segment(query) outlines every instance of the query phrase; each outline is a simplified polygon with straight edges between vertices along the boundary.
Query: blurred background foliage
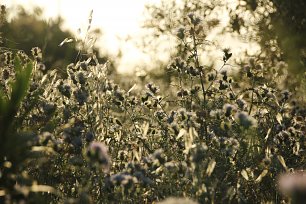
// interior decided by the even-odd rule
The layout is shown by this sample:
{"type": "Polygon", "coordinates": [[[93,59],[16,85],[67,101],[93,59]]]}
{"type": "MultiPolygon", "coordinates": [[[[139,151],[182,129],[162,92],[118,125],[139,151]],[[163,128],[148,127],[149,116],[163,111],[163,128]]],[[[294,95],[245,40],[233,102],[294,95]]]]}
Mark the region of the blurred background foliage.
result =
{"type": "MultiPolygon", "coordinates": [[[[28,12],[20,5],[17,10],[11,11],[13,15],[9,22],[4,21],[1,27],[1,35],[2,39],[1,46],[15,52],[22,50],[30,56],[32,47],[39,47],[42,51],[44,61],[43,62],[46,69],[58,69],[62,75],[66,75],[66,66],[88,57],[88,53],[92,53],[96,55],[101,62],[109,61],[109,72],[114,72],[115,68],[112,60],[109,56],[105,54],[102,56],[98,48],[93,46],[89,52],[87,52],[81,43],[82,38],[78,40],[79,36],[75,36],[69,31],[63,31],[62,26],[63,20],[60,16],[56,19],[47,21],[43,20],[43,10],[38,7],[34,8],[32,12],[28,12]],[[66,39],[73,39],[73,42],[66,43],[61,46],[59,45],[66,39]]],[[[87,34],[93,38],[98,38],[102,35],[102,31],[98,29],[90,31],[92,32],[87,34]]],[[[7,12],[3,13],[3,20],[8,18],[5,16],[7,12]]]]}
{"type": "MultiPolygon", "coordinates": [[[[150,35],[146,36],[143,40],[143,48],[150,50],[154,49],[153,53],[162,53],[169,50],[164,50],[157,44],[162,44],[166,41],[172,46],[170,58],[186,56],[186,44],[181,44],[177,33],[188,20],[187,15],[192,13],[200,17],[205,22],[201,28],[203,43],[198,50],[206,57],[200,58],[208,70],[221,63],[216,63],[216,49],[220,53],[231,44],[231,38],[224,38],[223,35],[230,34],[233,38],[237,38],[239,43],[248,43],[255,42],[260,46],[260,50],[251,55],[247,51],[238,56],[233,53],[235,57],[235,61],[230,61],[233,69],[243,71],[246,65],[245,62],[249,59],[255,59],[256,63],[263,64],[267,75],[273,75],[281,67],[287,67],[281,69],[286,79],[277,85],[291,90],[295,90],[298,93],[300,100],[305,101],[306,89],[306,46],[305,33],[306,28],[305,1],[301,0],[295,1],[268,0],[270,1],[254,0],[239,0],[231,2],[219,1],[190,1],[184,0],[180,1],[172,0],[168,1],[162,0],[160,4],[147,6],[147,10],[148,16],[143,24],[144,28],[149,30],[150,35]],[[211,35],[216,36],[221,36],[221,42],[205,40],[211,35]],[[224,20],[229,17],[228,23],[224,25],[224,20]]],[[[157,67],[162,67],[161,69],[153,70],[147,72],[153,77],[170,81],[171,73],[167,72],[167,65],[160,61],[156,61],[157,67]]]]}
{"type": "Polygon", "coordinates": [[[298,75],[304,73],[306,69],[306,43],[305,39],[306,31],[306,17],[305,12],[306,6],[306,2],[302,0],[292,1],[271,0],[267,1],[255,0],[249,0],[245,1],[240,1],[238,6],[232,10],[232,27],[234,31],[241,33],[241,28],[248,25],[255,27],[254,29],[257,36],[257,39],[261,46],[263,52],[272,59],[282,60],[286,61],[291,72],[298,75]],[[251,13],[253,18],[246,19],[246,10],[251,13]],[[249,21],[253,19],[253,22],[249,22],[245,23],[245,21],[249,21]]]}
{"type": "Polygon", "coordinates": [[[230,10],[231,20],[231,28],[236,32],[248,39],[255,39],[259,44],[261,48],[261,54],[265,59],[265,65],[271,66],[266,69],[271,69],[276,63],[285,62],[288,66],[289,75],[287,81],[285,82],[287,87],[301,87],[300,92],[302,96],[305,92],[306,53],[306,42],[305,38],[306,34],[306,16],[305,12],[306,6],[306,2],[302,0],[292,1],[271,0],[267,1],[255,0],[241,0],[235,9],[230,10]],[[244,27],[248,32],[243,32],[244,27]]]}

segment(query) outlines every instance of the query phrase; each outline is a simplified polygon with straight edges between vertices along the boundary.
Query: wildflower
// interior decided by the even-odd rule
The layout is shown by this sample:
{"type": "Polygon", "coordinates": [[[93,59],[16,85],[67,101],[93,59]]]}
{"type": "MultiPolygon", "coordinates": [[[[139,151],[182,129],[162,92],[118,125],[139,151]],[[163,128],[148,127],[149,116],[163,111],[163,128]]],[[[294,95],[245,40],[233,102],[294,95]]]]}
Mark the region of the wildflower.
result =
{"type": "Polygon", "coordinates": [[[154,113],[155,117],[156,117],[160,120],[161,120],[165,117],[168,116],[162,111],[157,111],[154,113]]]}
{"type": "Polygon", "coordinates": [[[193,13],[189,13],[187,16],[190,18],[188,19],[193,19],[194,18],[194,14],[193,13]]]}
{"type": "Polygon", "coordinates": [[[242,110],[245,108],[246,108],[247,103],[246,102],[245,100],[241,99],[237,99],[236,102],[239,108],[242,110]]]}
{"type": "Polygon", "coordinates": [[[227,81],[227,76],[228,78],[227,73],[227,71],[223,70],[221,73],[223,76],[223,80],[226,81],[227,81]]]}
{"type": "Polygon", "coordinates": [[[216,76],[212,73],[209,73],[208,76],[208,81],[213,81],[215,77],[216,76]]]}
{"type": "Polygon", "coordinates": [[[306,199],[306,173],[303,171],[298,171],[291,173],[286,173],[279,176],[278,182],[279,188],[280,190],[283,194],[291,196],[293,202],[291,203],[304,203],[304,202],[306,199]]]}
{"type": "Polygon", "coordinates": [[[190,66],[187,70],[187,73],[193,76],[196,76],[200,74],[200,73],[199,69],[195,69],[195,68],[191,66],[191,68],[190,66]]]}
{"type": "Polygon", "coordinates": [[[188,96],[188,91],[183,89],[181,89],[178,93],[177,91],[177,96],[180,97],[188,96]]]}
{"type": "Polygon", "coordinates": [[[219,82],[219,90],[224,90],[229,87],[228,86],[227,84],[226,84],[221,80],[219,82]]]}
{"type": "Polygon", "coordinates": [[[81,138],[79,137],[74,137],[71,142],[71,143],[75,148],[77,151],[81,151],[81,150],[83,143],[81,138]]]}
{"type": "Polygon", "coordinates": [[[116,90],[115,92],[114,90],[114,95],[116,98],[117,99],[120,101],[123,101],[125,99],[122,92],[118,90],[116,90]]]}
{"type": "Polygon", "coordinates": [[[63,82],[61,82],[61,84],[57,86],[58,89],[60,93],[68,98],[72,97],[71,96],[71,87],[68,85],[63,85],[63,82]]]}
{"type": "Polygon", "coordinates": [[[139,171],[138,171],[134,173],[134,175],[139,182],[140,182],[145,186],[151,185],[153,182],[150,178],[146,177],[143,172],[139,171]]]}
{"type": "Polygon", "coordinates": [[[206,152],[208,148],[206,144],[199,144],[201,145],[197,145],[197,146],[194,151],[194,152],[191,157],[191,161],[196,164],[204,160],[206,153],[206,152]]]}
{"type": "Polygon", "coordinates": [[[159,90],[159,88],[153,84],[151,83],[149,83],[145,86],[154,94],[156,94],[159,90]]]}
{"type": "Polygon", "coordinates": [[[19,50],[21,51],[17,51],[17,55],[22,62],[23,63],[25,64],[26,63],[30,61],[29,56],[28,58],[27,54],[24,53],[26,52],[19,50]]]}
{"type": "Polygon", "coordinates": [[[182,108],[178,110],[179,115],[181,120],[184,121],[188,119],[188,117],[186,109],[182,108]]]}
{"type": "Polygon", "coordinates": [[[123,180],[124,180],[126,175],[122,173],[120,173],[118,174],[112,175],[110,178],[110,180],[112,183],[116,185],[120,185],[123,180]]]}
{"type": "Polygon", "coordinates": [[[243,126],[243,127],[247,129],[251,127],[255,127],[256,125],[256,121],[253,117],[249,116],[246,112],[240,112],[236,114],[236,119],[238,120],[239,124],[243,126]]]}
{"type": "Polygon", "coordinates": [[[160,164],[164,164],[166,161],[164,153],[162,149],[159,149],[155,151],[152,155],[153,160],[155,160],[160,164]]]}
{"type": "Polygon", "coordinates": [[[173,110],[167,120],[167,121],[170,125],[174,120],[174,117],[176,114],[175,110],[174,112],[173,110]]]}
{"type": "Polygon", "coordinates": [[[200,86],[196,86],[198,85],[194,86],[195,87],[191,89],[190,92],[193,96],[194,95],[197,94],[200,89],[200,86]]]}
{"type": "Polygon", "coordinates": [[[284,90],[283,92],[282,90],[282,101],[284,101],[288,100],[291,94],[288,90],[284,90]]]}
{"type": "Polygon", "coordinates": [[[36,47],[35,47],[31,49],[32,54],[34,58],[37,62],[41,62],[42,58],[42,52],[40,48],[36,47]]]}
{"type": "Polygon", "coordinates": [[[229,96],[230,100],[234,100],[235,99],[235,95],[231,92],[230,91],[229,96]]]}
{"type": "Polygon", "coordinates": [[[87,68],[87,63],[83,61],[83,62],[80,63],[80,67],[84,70],[88,69],[87,68]]]}
{"type": "Polygon", "coordinates": [[[80,105],[84,105],[85,101],[86,103],[89,96],[88,92],[86,90],[82,89],[78,89],[78,90],[74,92],[74,95],[79,104],[80,105]]]}
{"type": "Polygon", "coordinates": [[[121,174],[116,174],[111,176],[110,179],[111,182],[115,185],[120,185],[124,187],[126,189],[127,189],[131,188],[133,184],[138,182],[137,178],[128,174],[120,173],[121,174]]]}
{"type": "Polygon", "coordinates": [[[93,133],[94,132],[88,132],[85,134],[86,142],[92,142],[94,140],[95,136],[93,133]]]}
{"type": "Polygon", "coordinates": [[[231,57],[232,55],[232,52],[231,54],[229,49],[225,49],[223,51],[224,53],[223,60],[225,64],[231,57]]]}
{"type": "Polygon", "coordinates": [[[86,79],[83,72],[78,72],[77,77],[78,80],[81,85],[84,85],[86,81],[86,79]]]}
{"type": "Polygon", "coordinates": [[[91,161],[96,162],[97,162],[102,165],[105,169],[109,169],[110,165],[110,158],[108,154],[108,150],[106,146],[102,143],[98,142],[91,142],[87,150],[87,155],[91,161]]]}
{"type": "Polygon", "coordinates": [[[198,17],[197,17],[191,22],[195,25],[198,25],[201,21],[202,20],[198,17]]]}
{"type": "Polygon", "coordinates": [[[179,28],[177,33],[177,37],[181,39],[182,40],[183,40],[185,36],[184,31],[185,33],[185,29],[183,28],[179,28]]]}
{"type": "Polygon", "coordinates": [[[233,105],[229,104],[225,104],[223,107],[224,113],[225,111],[225,116],[228,117],[231,115],[232,111],[235,107],[233,105]]]}
{"type": "Polygon", "coordinates": [[[56,109],[56,105],[49,103],[44,103],[42,108],[43,108],[44,113],[46,113],[46,115],[49,115],[53,113],[56,109]]]}
{"type": "Polygon", "coordinates": [[[151,95],[152,94],[150,94],[147,92],[144,97],[143,95],[141,98],[142,103],[144,103],[148,100],[151,95]]]}
{"type": "Polygon", "coordinates": [[[253,78],[253,72],[252,74],[251,67],[250,66],[246,66],[244,69],[244,70],[247,74],[247,77],[251,78],[252,76],[253,78]]]}

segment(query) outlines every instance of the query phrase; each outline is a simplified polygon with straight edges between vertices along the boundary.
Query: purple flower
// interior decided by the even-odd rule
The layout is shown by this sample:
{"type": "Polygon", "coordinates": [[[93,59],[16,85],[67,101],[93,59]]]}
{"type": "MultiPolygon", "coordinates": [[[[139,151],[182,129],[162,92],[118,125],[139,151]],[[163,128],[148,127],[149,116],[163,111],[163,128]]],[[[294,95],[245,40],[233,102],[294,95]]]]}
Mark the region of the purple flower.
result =
{"type": "Polygon", "coordinates": [[[239,123],[242,126],[247,129],[251,127],[256,127],[257,123],[257,122],[253,117],[249,115],[245,112],[238,112],[236,115],[236,119],[239,123]]]}
{"type": "Polygon", "coordinates": [[[281,174],[278,180],[279,189],[283,194],[291,196],[294,201],[295,199],[295,203],[302,203],[297,201],[305,201],[306,193],[306,173],[303,171],[295,171],[297,172],[281,174]]]}
{"type": "Polygon", "coordinates": [[[87,151],[87,155],[90,160],[94,162],[96,162],[101,165],[102,165],[103,168],[107,170],[110,168],[110,158],[108,154],[108,150],[106,146],[103,143],[99,142],[91,142],[89,146],[87,151]]]}

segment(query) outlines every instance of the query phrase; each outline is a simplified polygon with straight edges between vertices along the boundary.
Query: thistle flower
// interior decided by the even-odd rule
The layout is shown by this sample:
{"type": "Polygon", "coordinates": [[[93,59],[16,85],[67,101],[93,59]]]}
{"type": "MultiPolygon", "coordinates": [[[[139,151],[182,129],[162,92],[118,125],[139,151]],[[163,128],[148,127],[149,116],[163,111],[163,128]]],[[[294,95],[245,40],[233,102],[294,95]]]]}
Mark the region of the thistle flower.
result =
{"type": "Polygon", "coordinates": [[[52,114],[56,109],[56,105],[54,104],[48,103],[44,103],[42,106],[42,108],[45,114],[46,113],[48,115],[52,114]]]}
{"type": "Polygon", "coordinates": [[[76,99],[79,104],[80,105],[84,105],[85,101],[86,103],[89,96],[88,92],[86,90],[82,89],[78,89],[78,90],[74,92],[74,95],[76,99]]]}
{"type": "Polygon", "coordinates": [[[78,72],[77,76],[78,82],[82,85],[84,85],[86,81],[86,79],[83,72],[78,72]]]}
{"type": "Polygon", "coordinates": [[[181,89],[178,93],[177,91],[177,96],[180,97],[188,96],[188,91],[183,89],[181,89]]]}
{"type": "Polygon", "coordinates": [[[131,175],[123,173],[119,173],[119,174],[112,175],[110,178],[111,183],[114,185],[120,185],[126,189],[127,189],[131,188],[134,183],[138,183],[138,182],[137,178],[131,175]]]}
{"type": "Polygon", "coordinates": [[[68,85],[64,85],[61,81],[61,83],[62,84],[58,85],[57,89],[58,87],[59,92],[68,98],[72,97],[71,96],[71,87],[68,85]]]}
{"type": "Polygon", "coordinates": [[[80,63],[80,67],[84,70],[88,69],[87,68],[87,63],[84,61],[80,63]]]}
{"type": "Polygon", "coordinates": [[[282,91],[281,95],[282,93],[282,101],[284,101],[288,100],[291,94],[288,90],[283,90],[285,91],[282,91]]]}
{"type": "Polygon", "coordinates": [[[197,145],[194,150],[193,154],[192,154],[190,159],[191,159],[192,162],[196,164],[204,160],[205,156],[206,156],[206,152],[208,148],[206,144],[202,143],[202,144],[197,145]]]}
{"type": "Polygon", "coordinates": [[[159,88],[153,84],[151,83],[149,83],[145,86],[154,94],[157,94],[155,93],[159,92],[159,88]]]}
{"type": "Polygon", "coordinates": [[[238,106],[242,111],[247,105],[246,101],[242,99],[237,99],[236,102],[238,106]]]}
{"type": "Polygon", "coordinates": [[[164,151],[162,149],[158,149],[151,155],[153,160],[154,160],[160,164],[164,164],[166,161],[165,154],[164,156],[164,151]]]}
{"type": "Polygon", "coordinates": [[[279,179],[278,180],[279,190],[285,195],[287,195],[291,197],[292,199],[292,203],[304,203],[306,199],[306,173],[303,171],[298,171],[291,173],[287,173],[280,175],[279,179]]]}
{"type": "Polygon", "coordinates": [[[240,125],[247,129],[251,127],[255,127],[257,123],[257,122],[254,118],[250,116],[245,112],[239,112],[236,114],[236,118],[240,125]]]}
{"type": "Polygon", "coordinates": [[[32,54],[34,58],[37,62],[41,62],[42,58],[42,52],[40,48],[36,47],[35,47],[31,49],[32,54]]]}
{"type": "Polygon", "coordinates": [[[174,112],[173,110],[167,120],[167,121],[170,125],[174,120],[174,117],[176,114],[175,110],[174,112]]]}
{"type": "Polygon", "coordinates": [[[88,142],[92,142],[94,140],[94,136],[93,132],[89,131],[91,132],[87,132],[85,135],[86,141],[88,142]]]}
{"type": "Polygon", "coordinates": [[[99,142],[91,142],[87,150],[87,155],[90,160],[94,162],[96,162],[102,166],[105,170],[108,170],[110,167],[110,158],[108,154],[108,150],[106,146],[103,143],[99,142]]]}
{"type": "Polygon", "coordinates": [[[230,104],[225,104],[223,107],[224,113],[225,111],[225,116],[228,117],[232,114],[232,112],[235,108],[236,107],[230,104]]]}
{"type": "Polygon", "coordinates": [[[185,29],[183,28],[179,28],[177,32],[177,37],[182,40],[183,40],[185,36],[184,31],[185,33],[185,29]]]}

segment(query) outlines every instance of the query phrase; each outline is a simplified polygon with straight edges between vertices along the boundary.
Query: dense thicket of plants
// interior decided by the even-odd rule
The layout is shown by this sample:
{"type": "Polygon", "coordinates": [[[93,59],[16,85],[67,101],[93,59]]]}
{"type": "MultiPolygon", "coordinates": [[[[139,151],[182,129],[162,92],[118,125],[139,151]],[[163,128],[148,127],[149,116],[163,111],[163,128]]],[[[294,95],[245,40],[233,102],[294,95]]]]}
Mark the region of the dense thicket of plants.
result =
{"type": "MultiPolygon", "coordinates": [[[[297,171],[305,169],[306,122],[305,96],[293,88],[288,91],[284,83],[290,73],[286,63],[280,61],[274,65],[262,63],[266,60],[252,58],[244,62],[235,72],[229,62],[234,57],[229,49],[223,49],[222,65],[217,68],[203,65],[199,58],[206,43],[203,27],[207,22],[192,12],[184,17],[176,34],[180,50],[167,66],[168,82],[162,81],[148,82],[150,76],[132,79],[136,83],[115,83],[107,73],[107,64],[101,64],[95,55],[71,64],[66,67],[68,77],[64,77],[55,70],[45,71],[41,69],[44,55],[39,47],[34,47],[30,56],[19,50],[1,49],[0,93],[0,203],[151,203],[166,200],[161,203],[280,203],[291,198],[293,203],[305,198],[305,192],[298,187],[305,187],[305,176],[297,171]],[[279,175],[295,171],[296,180],[302,180],[296,187],[286,185],[291,176],[283,177],[282,182],[278,182],[279,175]],[[285,195],[280,194],[279,185],[284,187],[285,195]],[[168,197],[186,197],[180,200],[168,197]]],[[[1,12],[5,12],[5,7],[1,7],[1,12]]]]}

